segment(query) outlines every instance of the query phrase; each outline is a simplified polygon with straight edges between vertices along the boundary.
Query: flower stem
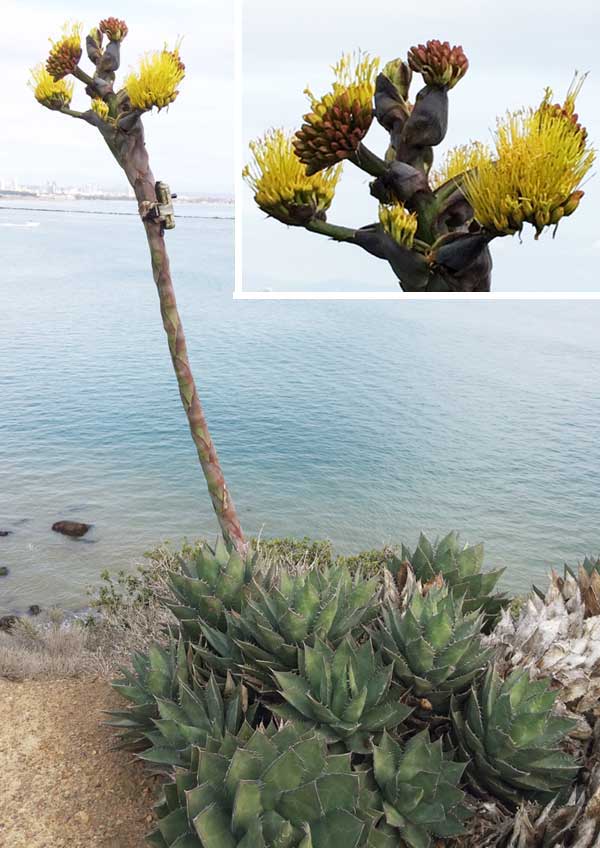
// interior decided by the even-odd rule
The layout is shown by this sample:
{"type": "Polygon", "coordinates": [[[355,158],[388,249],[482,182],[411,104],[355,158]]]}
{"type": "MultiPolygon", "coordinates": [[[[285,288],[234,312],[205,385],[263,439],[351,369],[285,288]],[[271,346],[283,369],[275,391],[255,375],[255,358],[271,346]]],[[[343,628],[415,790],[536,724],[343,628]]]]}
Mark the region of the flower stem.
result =
{"type": "Polygon", "coordinates": [[[339,242],[344,242],[353,241],[355,234],[355,229],[340,226],[318,219],[314,219],[304,226],[307,230],[327,236],[339,242]]]}
{"type": "Polygon", "coordinates": [[[387,172],[387,166],[384,160],[383,160],[367,148],[364,144],[360,143],[355,153],[350,159],[354,164],[374,177],[379,177],[387,172]]]}
{"type": "MultiPolygon", "coordinates": [[[[173,367],[178,381],[180,396],[217,518],[225,541],[244,555],[248,548],[234,504],[229,493],[214,444],[211,437],[192,373],[183,326],[178,310],[162,226],[159,220],[146,217],[143,221],[150,250],[153,275],[157,288],[162,319],[173,367]]],[[[111,151],[123,169],[134,191],[139,205],[156,202],[155,182],[146,150],[142,123],[139,119],[132,132],[115,131],[114,138],[109,129],[105,129],[102,134],[111,151]]]]}

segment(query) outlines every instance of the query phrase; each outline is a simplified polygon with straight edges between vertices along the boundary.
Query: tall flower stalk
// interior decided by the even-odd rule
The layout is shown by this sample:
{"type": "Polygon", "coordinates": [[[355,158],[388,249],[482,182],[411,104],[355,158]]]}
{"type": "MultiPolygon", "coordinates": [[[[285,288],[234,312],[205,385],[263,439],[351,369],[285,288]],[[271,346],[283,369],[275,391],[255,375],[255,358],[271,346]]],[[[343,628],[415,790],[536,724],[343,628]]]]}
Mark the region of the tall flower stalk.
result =
{"type": "Polygon", "coordinates": [[[245,176],[262,211],[288,225],[300,226],[339,242],[351,243],[388,262],[404,291],[483,292],[491,289],[492,260],[489,245],[493,239],[521,232],[525,224],[533,225],[537,237],[575,212],[583,196],[582,186],[596,155],[574,109],[584,77],[576,76],[563,104],[553,103],[549,88],[539,107],[512,112],[498,121],[494,149],[477,142],[451,150],[441,167],[432,171],[434,150],[447,136],[450,91],[466,76],[470,64],[462,48],[435,39],[411,48],[406,58],[389,61],[378,74],[379,60],[364,54],[346,55],[333,67],[334,79],[331,89],[320,98],[307,89],[311,109],[290,142],[303,173],[289,166],[289,150],[281,151],[269,140],[268,174],[260,161],[245,176]],[[276,199],[291,194],[291,173],[295,184],[322,174],[326,177],[345,159],[371,176],[370,193],[380,203],[378,220],[359,228],[339,226],[326,220],[337,179],[330,182],[327,203],[314,208],[312,217],[308,206],[292,219],[281,215],[276,199]],[[364,142],[375,119],[390,136],[384,157],[377,156],[364,142]],[[412,102],[408,97],[415,74],[420,74],[424,83],[412,102]],[[268,176],[270,196],[258,190],[268,176]],[[285,168],[278,165],[278,157],[287,163],[285,168]]]}
{"type": "Polygon", "coordinates": [[[123,88],[115,90],[115,74],[120,64],[120,46],[128,31],[125,22],[111,17],[101,21],[86,38],[87,55],[94,67],[93,75],[87,74],[79,65],[82,52],[80,25],[65,26],[62,37],[53,43],[45,66],[39,66],[32,71],[31,87],[38,102],[47,108],[86,122],[97,129],[133,188],[149,245],[153,275],[158,293],[162,319],[183,405],[220,528],[226,541],[240,552],[246,551],[246,543],[235,507],[228,490],[193,377],[182,323],[177,306],[164,235],[165,228],[172,225],[172,210],[152,172],[144,138],[143,115],[154,108],[161,109],[173,102],[179,93],[178,88],[185,75],[185,67],[180,57],[178,44],[172,51],[167,48],[145,55],[138,68],[127,77],[123,88]],[[83,84],[90,101],[89,108],[83,111],[72,110],[73,83],[65,79],[71,75],[83,84]]]}

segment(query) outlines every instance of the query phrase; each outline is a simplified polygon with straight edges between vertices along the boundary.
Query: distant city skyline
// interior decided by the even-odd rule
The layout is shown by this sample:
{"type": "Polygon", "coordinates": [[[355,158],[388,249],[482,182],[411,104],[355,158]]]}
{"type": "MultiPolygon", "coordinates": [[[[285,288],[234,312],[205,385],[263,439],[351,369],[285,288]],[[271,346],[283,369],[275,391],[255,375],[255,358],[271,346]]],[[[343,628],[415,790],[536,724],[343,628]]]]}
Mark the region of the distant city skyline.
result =
{"type": "MultiPolygon", "coordinates": [[[[47,179],[34,183],[25,183],[15,176],[5,177],[0,175],[0,192],[23,193],[29,193],[33,192],[50,195],[88,195],[125,196],[134,198],[133,189],[127,184],[110,186],[91,182],[62,184],[53,179],[47,179]]],[[[226,202],[233,201],[233,195],[226,191],[216,191],[212,192],[204,191],[196,192],[178,188],[178,196],[182,198],[218,198],[226,202]]]]}

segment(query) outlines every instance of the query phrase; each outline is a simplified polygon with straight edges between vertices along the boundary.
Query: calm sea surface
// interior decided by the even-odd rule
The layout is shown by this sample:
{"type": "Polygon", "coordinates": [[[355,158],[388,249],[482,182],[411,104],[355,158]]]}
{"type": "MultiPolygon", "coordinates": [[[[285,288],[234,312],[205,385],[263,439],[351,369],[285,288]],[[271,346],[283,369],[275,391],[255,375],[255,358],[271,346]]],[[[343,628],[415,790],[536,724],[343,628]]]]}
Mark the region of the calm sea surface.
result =
{"type": "MultiPolygon", "coordinates": [[[[506,586],[521,590],[554,566],[600,551],[600,303],[232,302],[233,223],[231,207],[188,206],[180,210],[201,219],[182,218],[168,238],[174,276],[196,376],[223,465],[248,534],[328,536],[342,552],[403,540],[414,543],[421,528],[433,536],[457,527],[469,541],[486,541],[488,566],[507,565],[506,586]]],[[[25,210],[22,202],[0,212],[2,316],[0,320],[0,528],[13,531],[0,541],[0,565],[9,566],[10,576],[0,579],[0,612],[39,603],[76,608],[85,602],[85,590],[104,568],[133,567],[145,550],[161,541],[215,535],[216,528],[171,371],[142,229],[135,217],[95,214],[99,211],[131,211],[130,204],[62,204],[59,208],[89,210],[94,215],[25,210]],[[50,525],[60,518],[93,523],[89,536],[78,542],[51,532],[50,525]]]]}

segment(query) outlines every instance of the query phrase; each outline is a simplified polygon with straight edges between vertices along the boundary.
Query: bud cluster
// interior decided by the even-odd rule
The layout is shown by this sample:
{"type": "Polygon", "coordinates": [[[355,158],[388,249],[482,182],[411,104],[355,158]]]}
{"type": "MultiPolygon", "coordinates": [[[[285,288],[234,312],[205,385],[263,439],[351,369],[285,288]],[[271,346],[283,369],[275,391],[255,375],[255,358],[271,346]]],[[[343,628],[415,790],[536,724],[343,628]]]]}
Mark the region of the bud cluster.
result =
{"type": "Polygon", "coordinates": [[[98,29],[101,33],[105,34],[110,41],[120,42],[128,35],[128,28],[125,22],[114,17],[110,17],[100,21],[98,29]]]}
{"type": "Polygon", "coordinates": [[[304,123],[293,139],[294,150],[299,159],[306,167],[306,173],[310,175],[350,157],[355,153],[370,127],[373,119],[373,99],[375,88],[375,77],[378,59],[371,60],[368,56],[354,56],[344,55],[334,69],[336,76],[332,91],[318,100],[308,88],[306,92],[311,102],[312,111],[304,116],[304,123]]]}
{"type": "Polygon", "coordinates": [[[442,42],[438,40],[429,40],[425,45],[421,44],[410,49],[408,55],[408,62],[411,69],[421,74],[426,84],[434,86],[446,86],[450,89],[454,87],[467,72],[469,63],[461,45],[451,47],[449,42],[442,42]]]}
{"type": "Polygon", "coordinates": [[[52,46],[46,64],[46,69],[55,81],[61,80],[66,76],[74,72],[81,58],[82,53],[81,36],[81,24],[73,24],[70,28],[67,24],[63,28],[63,33],[60,39],[52,42],[52,46]]]}

